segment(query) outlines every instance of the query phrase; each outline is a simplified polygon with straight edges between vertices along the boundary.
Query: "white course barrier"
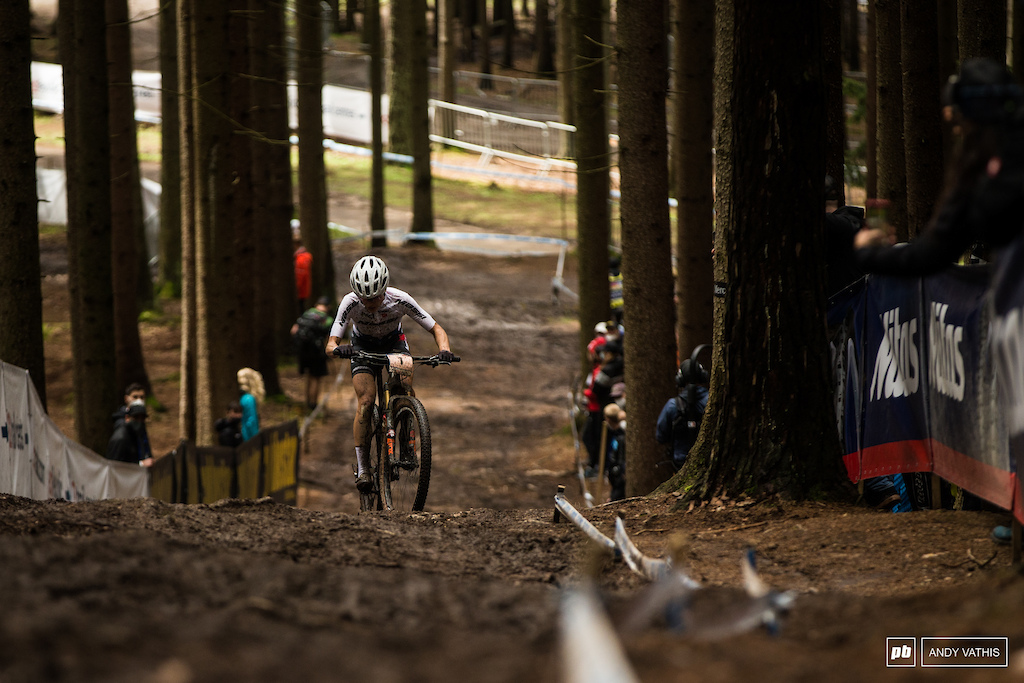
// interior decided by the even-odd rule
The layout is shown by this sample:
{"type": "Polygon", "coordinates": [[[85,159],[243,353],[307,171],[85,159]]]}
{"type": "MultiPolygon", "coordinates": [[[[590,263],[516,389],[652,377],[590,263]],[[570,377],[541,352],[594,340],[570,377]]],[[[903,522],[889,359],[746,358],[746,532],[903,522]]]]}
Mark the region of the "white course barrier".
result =
{"type": "Polygon", "coordinates": [[[621,516],[617,518],[614,541],[598,530],[565,499],[561,489],[555,496],[556,518],[561,514],[574,523],[588,538],[601,547],[612,551],[617,558],[622,558],[632,571],[650,581],[650,585],[636,595],[620,621],[622,633],[631,633],[646,629],[659,620],[666,622],[669,627],[698,640],[716,640],[762,628],[775,636],[781,627],[781,618],[791,610],[796,598],[796,592],[772,590],[758,575],[754,565],[754,551],[748,548],[741,559],[744,593],[726,606],[718,605],[713,617],[698,620],[692,602],[703,594],[702,585],[667,559],[649,558],[642,554],[628,537],[621,516]]]}
{"type": "Polygon", "coordinates": [[[563,680],[569,683],[640,683],[628,661],[625,652],[606,611],[600,602],[593,586],[589,585],[568,590],[562,599],[561,612],[561,632],[563,680]]]}
{"type": "MultiPolygon", "coordinates": [[[[665,577],[673,570],[671,561],[667,559],[656,559],[645,556],[634,545],[626,532],[621,516],[616,518],[615,542],[623,558],[632,571],[652,581],[656,581],[665,577]]],[[[687,577],[693,589],[701,587],[687,577]]]]}
{"type": "MultiPolygon", "coordinates": [[[[67,225],[67,190],[66,175],[64,169],[47,169],[37,167],[38,222],[42,224],[67,225]]],[[[155,258],[159,252],[159,230],[161,185],[156,181],[143,177],[140,181],[143,206],[143,216],[146,248],[148,258],[155,258]]]]}
{"type": "Polygon", "coordinates": [[[555,504],[559,512],[576,525],[590,539],[599,546],[613,553],[618,554],[618,550],[615,541],[603,534],[595,527],[560,493],[555,495],[555,504]]]}
{"type": "Polygon", "coordinates": [[[0,361],[0,415],[4,421],[0,425],[0,492],[39,500],[58,499],[77,501],[116,498],[145,497],[149,495],[149,479],[147,470],[136,465],[109,460],[64,436],[43,409],[27,370],[0,361]]]}

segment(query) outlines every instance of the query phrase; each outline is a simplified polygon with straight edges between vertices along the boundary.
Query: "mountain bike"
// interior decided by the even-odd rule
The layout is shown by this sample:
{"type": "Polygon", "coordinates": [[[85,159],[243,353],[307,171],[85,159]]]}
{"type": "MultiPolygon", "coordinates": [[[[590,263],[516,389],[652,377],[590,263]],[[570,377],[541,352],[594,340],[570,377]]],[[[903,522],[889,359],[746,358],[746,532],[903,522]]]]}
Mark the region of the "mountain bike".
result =
{"type": "Polygon", "coordinates": [[[431,436],[426,410],[420,401],[407,393],[402,383],[402,378],[411,375],[414,364],[436,366],[444,364],[437,356],[412,356],[401,353],[385,354],[355,351],[352,357],[372,366],[376,385],[376,398],[371,415],[367,443],[373,489],[366,492],[360,492],[360,511],[379,510],[422,510],[427,497],[431,468],[431,436]]]}

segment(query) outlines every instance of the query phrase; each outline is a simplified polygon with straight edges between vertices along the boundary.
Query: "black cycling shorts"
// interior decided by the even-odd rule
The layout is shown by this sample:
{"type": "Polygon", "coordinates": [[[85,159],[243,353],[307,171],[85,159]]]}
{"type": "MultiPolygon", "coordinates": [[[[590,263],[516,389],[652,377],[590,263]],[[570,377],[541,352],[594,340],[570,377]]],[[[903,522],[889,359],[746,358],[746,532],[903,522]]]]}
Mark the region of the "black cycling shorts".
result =
{"type": "Polygon", "coordinates": [[[306,342],[300,342],[298,357],[298,369],[300,376],[308,371],[311,377],[317,378],[326,376],[328,373],[328,360],[321,344],[306,342]]]}
{"type": "MultiPolygon", "coordinates": [[[[352,335],[351,344],[354,350],[376,353],[401,353],[410,354],[410,350],[404,333],[397,332],[380,339],[363,335],[352,335]]],[[[351,360],[351,372],[353,376],[360,373],[373,374],[378,366],[374,366],[361,362],[354,356],[351,360]]]]}

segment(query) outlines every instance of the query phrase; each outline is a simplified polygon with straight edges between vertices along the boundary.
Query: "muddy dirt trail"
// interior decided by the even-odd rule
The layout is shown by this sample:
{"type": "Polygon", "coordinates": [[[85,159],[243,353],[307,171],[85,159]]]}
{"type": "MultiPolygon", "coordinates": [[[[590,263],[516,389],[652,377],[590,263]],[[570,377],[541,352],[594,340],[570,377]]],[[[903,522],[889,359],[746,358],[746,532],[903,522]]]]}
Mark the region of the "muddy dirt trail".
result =
{"type": "MultiPolygon", "coordinates": [[[[261,501],[230,501],[190,507],[137,499],[75,504],[0,496],[0,681],[150,681],[164,683],[238,681],[568,681],[560,652],[559,609],[567,590],[589,576],[616,621],[633,614],[650,584],[613,558],[596,554],[573,525],[553,522],[552,496],[558,484],[567,484],[569,498],[583,509],[571,472],[574,460],[566,394],[572,381],[577,334],[571,305],[551,302],[554,258],[503,258],[396,247],[383,251],[396,286],[409,290],[446,327],[463,362],[449,368],[417,370],[416,388],[430,415],[436,456],[426,512],[358,514],[351,472],[352,392],[347,380],[332,388],[324,416],[313,423],[303,449],[298,508],[261,501]]],[[[620,513],[638,548],[654,557],[671,553],[703,586],[691,614],[710,621],[744,605],[739,560],[748,546],[756,549],[761,577],[774,589],[795,591],[796,601],[776,636],[762,629],[711,641],[667,630],[661,618],[623,635],[626,657],[641,681],[828,680],[918,679],[921,669],[886,669],[886,636],[1007,636],[1010,669],[940,669],[929,671],[928,680],[984,681],[1024,678],[1024,581],[1010,565],[1009,549],[992,543],[987,533],[1007,517],[996,513],[937,511],[895,515],[843,504],[722,501],[690,509],[669,496],[610,503],[585,513],[607,535],[620,513]]],[[[70,432],[70,348],[59,244],[44,245],[48,384],[53,417],[70,432]]],[[[142,332],[157,399],[176,406],[176,326],[146,323],[142,332]]],[[[301,416],[302,384],[291,365],[281,371],[290,402],[265,405],[264,421],[301,416]]],[[[175,445],[174,409],[153,418],[149,429],[158,453],[175,445]]],[[[352,245],[337,251],[337,270],[345,273],[358,254],[352,245]]],[[[433,342],[421,329],[409,333],[414,351],[427,352],[433,342]]]]}

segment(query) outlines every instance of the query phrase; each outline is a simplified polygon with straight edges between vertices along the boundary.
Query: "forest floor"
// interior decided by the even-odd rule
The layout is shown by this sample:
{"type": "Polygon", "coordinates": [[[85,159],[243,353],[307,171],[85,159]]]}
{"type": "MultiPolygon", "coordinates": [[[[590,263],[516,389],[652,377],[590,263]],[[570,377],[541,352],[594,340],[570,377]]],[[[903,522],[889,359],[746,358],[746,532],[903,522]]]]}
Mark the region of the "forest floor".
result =
{"type": "MultiPolygon", "coordinates": [[[[435,447],[434,469],[425,513],[358,513],[351,471],[352,391],[344,369],[302,446],[298,507],[251,500],[189,506],[134,499],[72,504],[0,497],[0,602],[0,680],[209,682],[225,680],[520,681],[567,681],[559,636],[560,599],[588,575],[618,620],[641,601],[647,584],[620,561],[597,557],[576,526],[553,522],[553,495],[558,484],[567,484],[569,500],[585,510],[573,475],[575,459],[568,414],[578,328],[571,305],[551,300],[555,257],[508,258],[405,247],[383,250],[396,286],[407,289],[447,327],[461,364],[416,372],[417,391],[429,412],[435,447]]],[[[1024,677],[1024,580],[1011,565],[1009,548],[992,544],[988,531],[1008,518],[997,513],[933,511],[894,515],[845,503],[721,501],[691,509],[670,495],[607,503],[584,514],[607,535],[619,513],[642,552],[662,557],[677,547],[680,564],[708,589],[699,594],[715,611],[742,601],[740,559],[747,546],[756,549],[761,577],[775,589],[796,591],[796,602],[774,637],[762,629],[713,641],[669,631],[656,622],[622,635],[627,658],[641,681],[870,680],[886,671],[887,636],[1007,636],[1015,675],[1024,677]]],[[[70,434],[70,344],[62,240],[52,235],[43,238],[47,382],[52,417],[70,434]]],[[[156,453],[166,453],[177,441],[178,326],[173,311],[141,326],[155,397],[169,410],[153,414],[149,428],[156,453]]],[[[288,399],[263,405],[264,424],[302,416],[302,381],[287,364],[281,371],[288,399]]],[[[936,669],[928,680],[1004,680],[1006,669],[936,669]]],[[[335,268],[344,273],[361,248],[353,243],[337,245],[335,268]]],[[[429,351],[432,341],[418,328],[409,331],[413,350],[429,351]]],[[[920,669],[891,669],[894,680],[914,680],[920,669]]]]}

